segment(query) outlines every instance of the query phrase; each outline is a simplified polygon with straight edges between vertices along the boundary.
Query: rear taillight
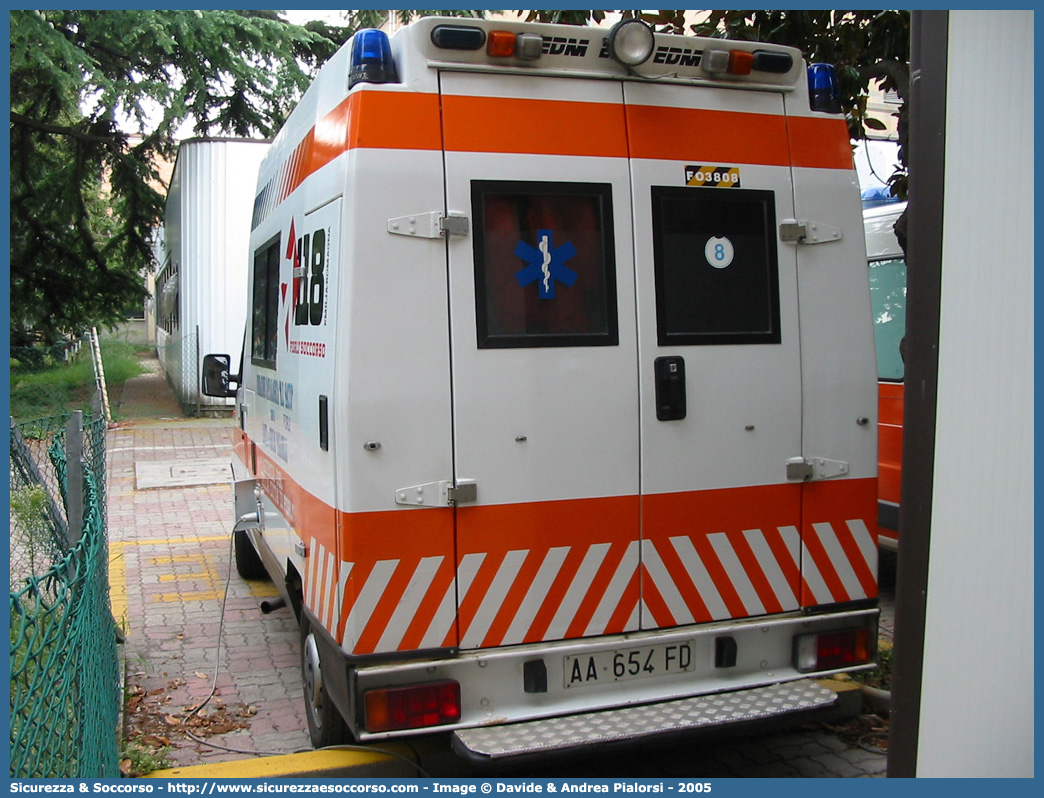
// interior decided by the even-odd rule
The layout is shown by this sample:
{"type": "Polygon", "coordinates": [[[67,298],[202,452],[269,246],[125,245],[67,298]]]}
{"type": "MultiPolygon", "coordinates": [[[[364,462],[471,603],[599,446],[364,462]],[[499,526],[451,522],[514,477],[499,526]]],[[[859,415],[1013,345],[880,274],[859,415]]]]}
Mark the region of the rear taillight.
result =
{"type": "Polygon", "coordinates": [[[800,672],[825,671],[866,664],[873,659],[874,650],[870,632],[867,627],[805,635],[795,638],[795,667],[800,672]]]}
{"type": "Polygon", "coordinates": [[[456,681],[446,681],[398,687],[381,688],[368,691],[364,696],[366,730],[371,733],[407,729],[416,729],[458,722],[461,716],[460,687],[456,681]]]}

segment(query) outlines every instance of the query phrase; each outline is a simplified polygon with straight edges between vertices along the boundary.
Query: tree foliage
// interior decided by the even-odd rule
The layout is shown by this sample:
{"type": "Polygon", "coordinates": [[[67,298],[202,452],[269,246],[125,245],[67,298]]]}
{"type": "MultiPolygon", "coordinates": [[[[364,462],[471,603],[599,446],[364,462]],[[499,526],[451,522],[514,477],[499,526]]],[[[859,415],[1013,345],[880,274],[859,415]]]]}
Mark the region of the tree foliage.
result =
{"type": "Polygon", "coordinates": [[[269,11],[214,11],[50,10],[10,12],[11,156],[11,332],[14,345],[74,333],[89,325],[110,326],[122,320],[125,309],[144,298],[143,272],[152,266],[151,234],[162,217],[165,188],[157,182],[156,160],[173,158],[176,132],[189,122],[194,135],[272,136],[313,74],[349,35],[351,30],[313,23],[305,27],[291,25],[269,11]]]}

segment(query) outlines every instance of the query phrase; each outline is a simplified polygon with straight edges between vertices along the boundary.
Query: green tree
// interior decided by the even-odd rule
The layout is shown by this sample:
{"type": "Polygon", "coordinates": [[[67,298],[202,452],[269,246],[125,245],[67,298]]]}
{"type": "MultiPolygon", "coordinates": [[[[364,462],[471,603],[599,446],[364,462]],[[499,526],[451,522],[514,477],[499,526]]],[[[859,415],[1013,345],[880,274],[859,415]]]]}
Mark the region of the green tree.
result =
{"type": "MultiPolygon", "coordinates": [[[[144,272],[154,266],[150,235],[162,218],[165,187],[158,185],[157,159],[173,159],[177,134],[190,125],[192,135],[273,136],[321,66],[357,28],[381,26],[388,11],[346,11],[341,27],[317,21],[293,26],[276,11],[27,10],[10,12],[11,94],[11,342],[16,345],[52,339],[93,326],[112,326],[122,321],[125,309],[144,299],[144,272]]],[[[484,11],[397,11],[401,23],[419,15],[484,16],[484,11]]]]}
{"type": "Polygon", "coordinates": [[[177,131],[188,121],[196,135],[272,136],[318,68],[350,34],[351,30],[312,22],[303,27],[289,24],[272,11],[27,10],[10,12],[11,268],[11,342],[16,345],[77,332],[90,325],[109,326],[121,322],[125,308],[144,299],[143,272],[152,266],[151,233],[161,218],[164,198],[156,170],[157,158],[172,159],[177,131]]]}

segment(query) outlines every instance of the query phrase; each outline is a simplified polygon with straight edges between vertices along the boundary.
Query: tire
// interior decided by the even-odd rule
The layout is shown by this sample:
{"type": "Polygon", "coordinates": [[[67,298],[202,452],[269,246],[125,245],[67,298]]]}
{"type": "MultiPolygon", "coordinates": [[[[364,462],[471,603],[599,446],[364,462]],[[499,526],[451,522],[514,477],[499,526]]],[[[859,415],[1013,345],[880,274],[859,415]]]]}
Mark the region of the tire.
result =
{"type": "Polygon", "coordinates": [[[339,711],[329,698],[323,685],[316,637],[312,634],[308,618],[303,613],[300,620],[302,677],[306,719],[311,743],[315,749],[355,742],[339,711]]]}
{"type": "Polygon", "coordinates": [[[235,530],[234,535],[234,552],[237,572],[243,579],[252,580],[257,580],[269,578],[263,562],[246,532],[242,530],[235,530]]]}

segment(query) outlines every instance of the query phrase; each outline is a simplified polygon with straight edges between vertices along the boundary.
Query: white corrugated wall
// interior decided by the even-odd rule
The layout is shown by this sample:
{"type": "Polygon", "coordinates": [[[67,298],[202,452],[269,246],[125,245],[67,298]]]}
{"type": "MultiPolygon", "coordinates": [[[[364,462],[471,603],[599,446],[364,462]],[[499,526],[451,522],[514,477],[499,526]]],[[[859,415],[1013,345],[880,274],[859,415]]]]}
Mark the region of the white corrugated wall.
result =
{"type": "Polygon", "coordinates": [[[248,287],[250,221],[259,165],[269,146],[268,142],[230,139],[198,139],[181,143],[165,214],[165,226],[172,259],[178,260],[180,291],[180,327],[177,333],[165,338],[166,350],[164,366],[183,404],[226,405],[233,401],[203,396],[199,392],[199,369],[203,354],[230,354],[234,371],[238,366],[245,328],[248,287]]]}
{"type": "Polygon", "coordinates": [[[935,464],[917,770],[917,776],[1033,776],[1034,751],[1034,523],[1033,512],[1034,432],[1033,382],[1034,376],[1034,40],[1032,11],[950,11],[949,16],[941,308],[935,464]]]}

